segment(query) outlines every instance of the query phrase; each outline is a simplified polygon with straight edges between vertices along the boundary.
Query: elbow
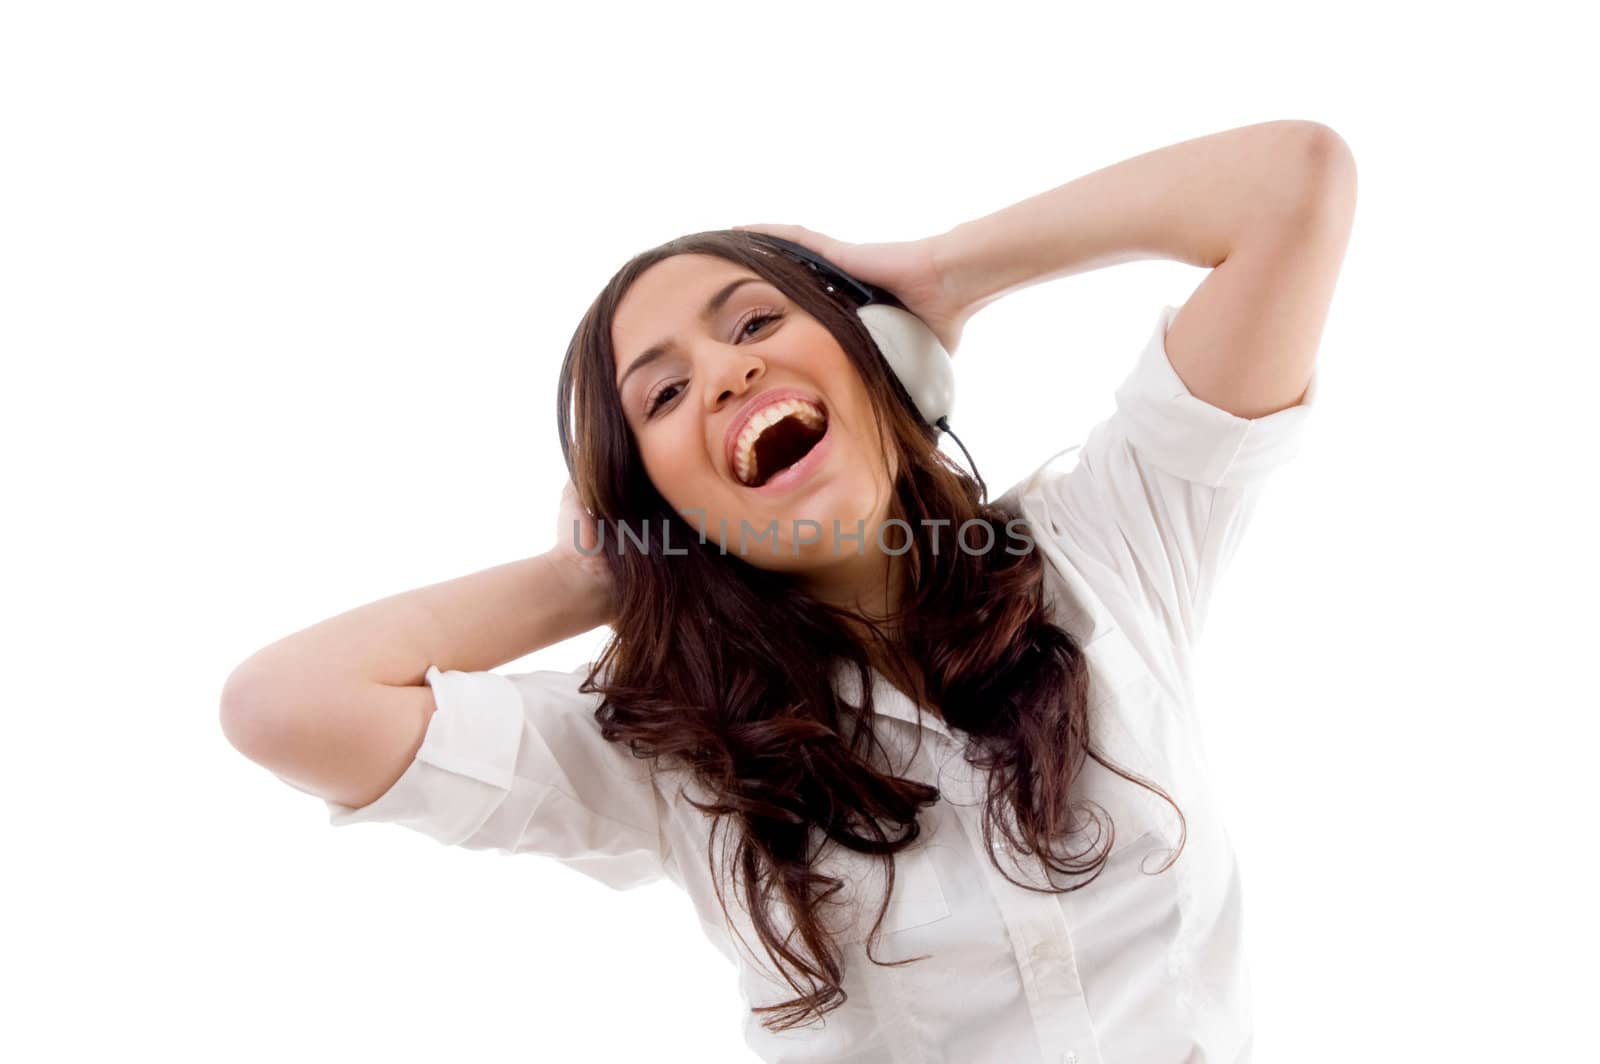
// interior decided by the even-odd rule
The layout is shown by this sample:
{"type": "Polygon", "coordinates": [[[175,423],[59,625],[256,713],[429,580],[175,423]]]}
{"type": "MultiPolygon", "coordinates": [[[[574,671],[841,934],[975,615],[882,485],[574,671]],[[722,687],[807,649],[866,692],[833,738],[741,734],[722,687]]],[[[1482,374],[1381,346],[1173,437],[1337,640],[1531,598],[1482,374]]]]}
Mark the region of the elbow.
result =
{"type": "Polygon", "coordinates": [[[1313,121],[1285,120],[1265,124],[1260,154],[1265,179],[1258,183],[1243,229],[1234,239],[1235,246],[1248,240],[1280,241],[1312,234],[1325,235],[1338,230],[1348,231],[1353,219],[1356,189],[1356,170],[1353,152],[1347,142],[1332,128],[1313,121]]]}
{"type": "Polygon", "coordinates": [[[236,685],[231,676],[223,690],[220,700],[219,722],[223,735],[236,750],[253,760],[260,741],[259,717],[244,690],[236,685]]]}
{"type": "Polygon", "coordinates": [[[1347,142],[1332,128],[1321,123],[1307,121],[1297,123],[1300,133],[1293,169],[1295,176],[1289,210],[1298,224],[1325,227],[1331,223],[1348,225],[1354,214],[1357,190],[1357,170],[1353,151],[1347,142]]]}
{"type": "Polygon", "coordinates": [[[278,731],[266,709],[263,687],[252,658],[235,669],[225,681],[219,700],[219,719],[223,735],[233,747],[248,758],[259,763],[267,753],[269,741],[278,731]]]}

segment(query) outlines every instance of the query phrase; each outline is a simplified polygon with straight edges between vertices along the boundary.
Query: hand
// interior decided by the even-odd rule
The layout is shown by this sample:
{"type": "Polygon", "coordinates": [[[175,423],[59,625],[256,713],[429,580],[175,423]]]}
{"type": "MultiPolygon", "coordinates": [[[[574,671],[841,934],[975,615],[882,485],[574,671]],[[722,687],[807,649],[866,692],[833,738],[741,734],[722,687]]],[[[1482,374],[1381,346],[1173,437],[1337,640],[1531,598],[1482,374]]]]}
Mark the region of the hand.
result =
{"type": "Polygon", "coordinates": [[[595,519],[581,504],[575,487],[569,478],[563,488],[560,506],[557,544],[549,553],[559,572],[571,590],[574,608],[581,611],[587,609],[597,616],[597,623],[610,623],[614,599],[611,573],[603,553],[597,550],[599,533],[595,519]]]}
{"type": "Polygon", "coordinates": [[[796,225],[774,224],[734,225],[733,230],[757,232],[786,239],[820,254],[854,277],[891,291],[910,311],[928,325],[951,356],[955,354],[965,324],[977,308],[965,305],[950,289],[938,267],[934,239],[857,244],[838,240],[796,225]]]}

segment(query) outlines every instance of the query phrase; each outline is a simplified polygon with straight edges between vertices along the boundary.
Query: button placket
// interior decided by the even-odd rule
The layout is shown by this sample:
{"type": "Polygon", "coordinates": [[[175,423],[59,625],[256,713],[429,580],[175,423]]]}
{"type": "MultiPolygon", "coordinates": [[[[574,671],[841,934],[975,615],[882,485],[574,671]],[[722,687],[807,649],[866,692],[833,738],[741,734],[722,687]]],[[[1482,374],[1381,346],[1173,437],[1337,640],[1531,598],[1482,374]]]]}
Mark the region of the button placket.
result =
{"type": "MultiPolygon", "coordinates": [[[[1067,1059],[1064,1054],[1072,1053],[1071,1064],[1102,1064],[1095,1043],[1093,1026],[1078,976],[1068,926],[1056,895],[1024,890],[1003,877],[984,853],[976,854],[989,881],[1014,948],[1044,1061],[1060,1062],[1067,1059]],[[1086,1050],[1061,1049],[1062,1045],[1087,1046],[1086,1050]]],[[[956,801],[953,806],[970,840],[981,838],[982,805],[956,801]]]]}

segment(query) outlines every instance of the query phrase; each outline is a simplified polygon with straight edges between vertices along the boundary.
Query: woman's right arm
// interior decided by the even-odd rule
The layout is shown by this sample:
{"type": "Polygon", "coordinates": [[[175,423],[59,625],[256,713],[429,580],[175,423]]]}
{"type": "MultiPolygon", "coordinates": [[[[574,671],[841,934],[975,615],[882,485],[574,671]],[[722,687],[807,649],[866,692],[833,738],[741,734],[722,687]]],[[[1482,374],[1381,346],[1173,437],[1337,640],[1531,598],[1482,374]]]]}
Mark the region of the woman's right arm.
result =
{"type": "MultiPolygon", "coordinates": [[[[360,807],[382,795],[397,780],[420,748],[436,703],[424,677],[429,665],[467,672],[488,670],[608,622],[611,604],[598,557],[584,557],[571,544],[571,495],[562,511],[569,532],[552,551],[368,603],[288,636],[251,655],[227,680],[220,704],[225,737],[242,753],[300,790],[347,805],[360,807]]],[[[592,544],[592,525],[585,529],[585,544],[592,544]]]]}

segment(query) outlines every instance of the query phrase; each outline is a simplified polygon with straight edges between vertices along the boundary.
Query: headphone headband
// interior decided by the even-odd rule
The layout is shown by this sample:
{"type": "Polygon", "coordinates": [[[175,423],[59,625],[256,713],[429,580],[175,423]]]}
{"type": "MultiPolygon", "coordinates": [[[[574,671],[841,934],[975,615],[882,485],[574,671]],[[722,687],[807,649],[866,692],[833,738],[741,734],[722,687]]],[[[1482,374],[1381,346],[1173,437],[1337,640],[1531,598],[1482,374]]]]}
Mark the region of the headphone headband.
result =
{"type": "Polygon", "coordinates": [[[793,257],[820,275],[833,287],[844,292],[856,307],[879,303],[890,305],[904,309],[903,304],[888,290],[857,280],[812,250],[787,239],[760,233],[759,238],[778,244],[793,257]]]}

